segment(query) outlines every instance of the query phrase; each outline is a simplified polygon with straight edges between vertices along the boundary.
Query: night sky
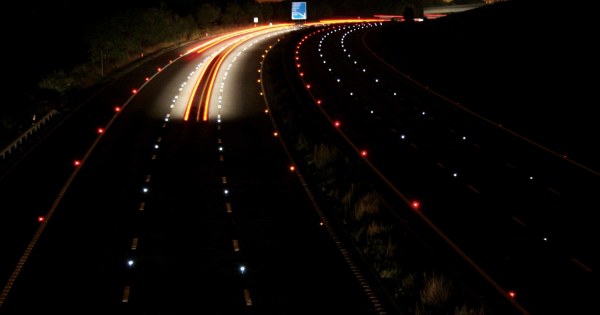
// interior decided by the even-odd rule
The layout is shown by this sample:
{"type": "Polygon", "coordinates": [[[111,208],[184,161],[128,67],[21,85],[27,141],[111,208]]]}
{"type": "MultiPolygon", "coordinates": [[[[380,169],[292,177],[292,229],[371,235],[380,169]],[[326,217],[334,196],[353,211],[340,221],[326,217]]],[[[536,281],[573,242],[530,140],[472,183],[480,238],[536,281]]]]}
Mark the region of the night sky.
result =
{"type": "Polygon", "coordinates": [[[161,3],[165,4],[171,10],[182,15],[189,13],[199,3],[207,2],[215,4],[227,2],[223,0],[83,0],[33,0],[17,2],[10,10],[4,10],[6,17],[2,20],[3,46],[9,50],[5,53],[10,57],[4,68],[4,75],[13,79],[4,84],[2,89],[8,92],[10,102],[17,102],[28,94],[37,84],[42,77],[56,69],[67,69],[86,60],[87,53],[81,39],[85,26],[119,12],[134,8],[145,8],[157,6],[161,3]]]}
{"type": "MultiPolygon", "coordinates": [[[[13,106],[20,103],[34,91],[41,78],[57,69],[68,69],[85,61],[87,54],[82,38],[85,27],[113,14],[133,8],[143,8],[158,5],[158,0],[43,0],[35,0],[18,2],[10,11],[4,11],[6,15],[11,15],[11,19],[5,18],[2,23],[4,47],[9,50],[5,52],[9,57],[4,68],[4,75],[12,79],[3,84],[4,95],[8,95],[8,104],[0,105],[0,110],[5,106],[13,106]]],[[[162,2],[182,11],[191,3],[201,2],[203,0],[166,0],[162,2]]]]}
{"type": "Polygon", "coordinates": [[[15,15],[23,17],[10,22],[9,30],[19,30],[15,32],[10,32],[9,37],[16,47],[23,47],[19,50],[22,55],[20,59],[31,63],[30,69],[44,70],[44,68],[52,69],[56,65],[69,65],[66,56],[78,56],[81,51],[73,51],[81,48],[80,39],[85,26],[98,20],[104,16],[112,14],[143,3],[148,6],[153,1],[127,0],[82,1],[70,0],[54,0],[42,1],[38,0],[31,2],[21,3],[15,11],[15,15]]]}

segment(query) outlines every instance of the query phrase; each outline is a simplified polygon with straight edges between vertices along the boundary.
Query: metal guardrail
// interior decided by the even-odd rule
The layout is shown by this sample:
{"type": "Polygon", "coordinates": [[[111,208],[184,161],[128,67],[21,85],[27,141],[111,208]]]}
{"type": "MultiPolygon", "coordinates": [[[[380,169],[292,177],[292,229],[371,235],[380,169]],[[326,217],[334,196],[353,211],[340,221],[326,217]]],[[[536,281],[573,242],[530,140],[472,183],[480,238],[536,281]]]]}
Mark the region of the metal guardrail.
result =
{"type": "Polygon", "coordinates": [[[6,147],[0,152],[0,156],[2,159],[6,159],[6,157],[12,153],[12,151],[17,149],[19,145],[20,145],[37,131],[50,119],[55,115],[59,113],[57,110],[53,109],[48,113],[41,119],[26,131],[14,141],[6,147]]]}

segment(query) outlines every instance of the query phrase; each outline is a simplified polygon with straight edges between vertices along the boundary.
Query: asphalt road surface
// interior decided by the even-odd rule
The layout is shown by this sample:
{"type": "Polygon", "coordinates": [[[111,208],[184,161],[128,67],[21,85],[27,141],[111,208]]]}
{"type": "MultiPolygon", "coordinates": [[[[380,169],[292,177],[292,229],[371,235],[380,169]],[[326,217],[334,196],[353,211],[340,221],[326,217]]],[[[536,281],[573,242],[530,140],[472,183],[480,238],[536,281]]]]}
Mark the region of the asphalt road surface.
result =
{"type": "Polygon", "coordinates": [[[332,25],[324,31],[314,31],[296,42],[298,76],[305,83],[307,92],[332,126],[351,147],[357,157],[365,150],[369,163],[378,174],[383,192],[388,187],[388,195],[407,203],[418,201],[420,205],[418,212],[431,228],[441,230],[440,237],[474,268],[480,268],[482,277],[489,277],[489,284],[512,302],[521,313],[548,313],[554,311],[590,310],[591,304],[591,273],[595,264],[594,256],[595,222],[589,208],[599,204],[594,192],[599,188],[598,174],[591,170],[447,98],[396,69],[377,50],[385,40],[401,40],[403,34],[391,32],[391,24],[372,23],[350,26],[332,25]]]}
{"type": "Polygon", "coordinates": [[[206,49],[199,43],[191,43],[151,60],[117,80],[94,96],[63,123],[1,179],[3,207],[1,222],[2,255],[0,279],[5,286],[0,299],[0,314],[28,314],[42,312],[101,314],[187,314],[193,312],[208,314],[369,314],[386,313],[344,246],[322,222],[318,208],[300,174],[289,170],[290,161],[266,113],[257,73],[265,51],[294,28],[274,29],[255,37],[240,35],[206,49]],[[198,102],[187,105],[196,80],[202,73],[214,71],[213,81],[203,78],[198,86],[198,102]],[[204,110],[200,102],[209,99],[206,119],[186,119],[186,111],[204,110]],[[219,67],[208,69],[214,58],[221,58],[219,67]]]}

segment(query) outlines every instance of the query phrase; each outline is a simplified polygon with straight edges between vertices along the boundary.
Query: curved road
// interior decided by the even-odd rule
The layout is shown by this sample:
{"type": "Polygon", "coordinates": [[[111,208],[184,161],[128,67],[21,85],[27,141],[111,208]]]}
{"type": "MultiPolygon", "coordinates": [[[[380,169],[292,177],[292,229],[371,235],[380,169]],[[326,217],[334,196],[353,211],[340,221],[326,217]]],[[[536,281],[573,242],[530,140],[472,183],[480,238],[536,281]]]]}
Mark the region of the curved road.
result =
{"type": "Polygon", "coordinates": [[[409,207],[415,202],[420,202],[416,213],[442,239],[501,296],[512,304],[516,312],[523,314],[565,313],[590,310],[593,299],[591,293],[596,233],[593,210],[598,203],[595,193],[600,186],[599,174],[479,115],[412,80],[379,57],[383,53],[376,50],[377,44],[387,40],[399,40],[399,33],[390,39],[384,22],[327,26],[310,33],[296,43],[297,75],[306,86],[307,92],[336,131],[350,143],[356,157],[367,151],[366,161],[376,173],[388,198],[409,207]]]}
{"type": "Polygon", "coordinates": [[[4,286],[0,296],[0,314],[26,314],[44,312],[103,314],[167,314],[195,312],[209,314],[303,314],[309,313],[387,314],[384,304],[362,275],[352,257],[320,217],[317,204],[299,172],[291,172],[289,166],[293,164],[281,143],[273,133],[274,127],[265,110],[258,71],[265,54],[285,34],[297,30],[291,25],[267,27],[264,33],[239,33],[216,44],[210,39],[175,49],[145,63],[100,91],[78,109],[0,180],[3,208],[0,217],[1,244],[0,281],[4,286]]]}

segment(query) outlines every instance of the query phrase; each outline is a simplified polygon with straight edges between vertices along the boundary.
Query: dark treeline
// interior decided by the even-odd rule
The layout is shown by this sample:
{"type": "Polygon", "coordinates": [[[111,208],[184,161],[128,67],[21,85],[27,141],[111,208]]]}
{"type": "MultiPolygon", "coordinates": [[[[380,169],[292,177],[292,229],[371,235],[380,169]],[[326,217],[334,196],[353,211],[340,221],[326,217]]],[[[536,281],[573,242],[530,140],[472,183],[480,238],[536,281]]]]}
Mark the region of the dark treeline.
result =
{"type": "MultiPolygon", "coordinates": [[[[22,51],[15,58],[13,79],[7,88],[8,100],[0,106],[0,148],[9,143],[30,127],[33,115],[40,117],[54,108],[64,112],[74,105],[70,95],[109,79],[116,73],[133,62],[172,46],[234,28],[251,25],[255,16],[261,24],[291,21],[291,0],[275,1],[235,0],[147,0],[37,1],[19,4],[14,10],[14,14],[24,17],[13,24],[4,26],[8,30],[28,28],[36,31],[30,33],[15,31],[8,32],[7,40],[22,51]]],[[[446,4],[440,0],[307,0],[308,21],[340,17],[370,17],[374,14],[400,14],[408,7],[418,8],[446,4]]]]}
{"type": "Polygon", "coordinates": [[[110,79],[128,66],[160,51],[188,41],[216,34],[232,28],[252,25],[254,17],[259,17],[262,24],[271,21],[290,21],[288,3],[259,3],[252,0],[209,1],[189,0],[142,1],[138,0],[73,2],[41,1],[37,4],[35,0],[32,4],[15,7],[15,13],[23,17],[11,25],[6,25],[2,28],[8,32],[5,38],[17,51],[7,73],[12,79],[4,86],[7,98],[0,105],[0,150],[32,126],[33,117],[41,117],[54,109],[64,113],[77,105],[75,94],[110,79]],[[26,27],[33,32],[15,32],[10,30],[21,30],[26,27]]]}

